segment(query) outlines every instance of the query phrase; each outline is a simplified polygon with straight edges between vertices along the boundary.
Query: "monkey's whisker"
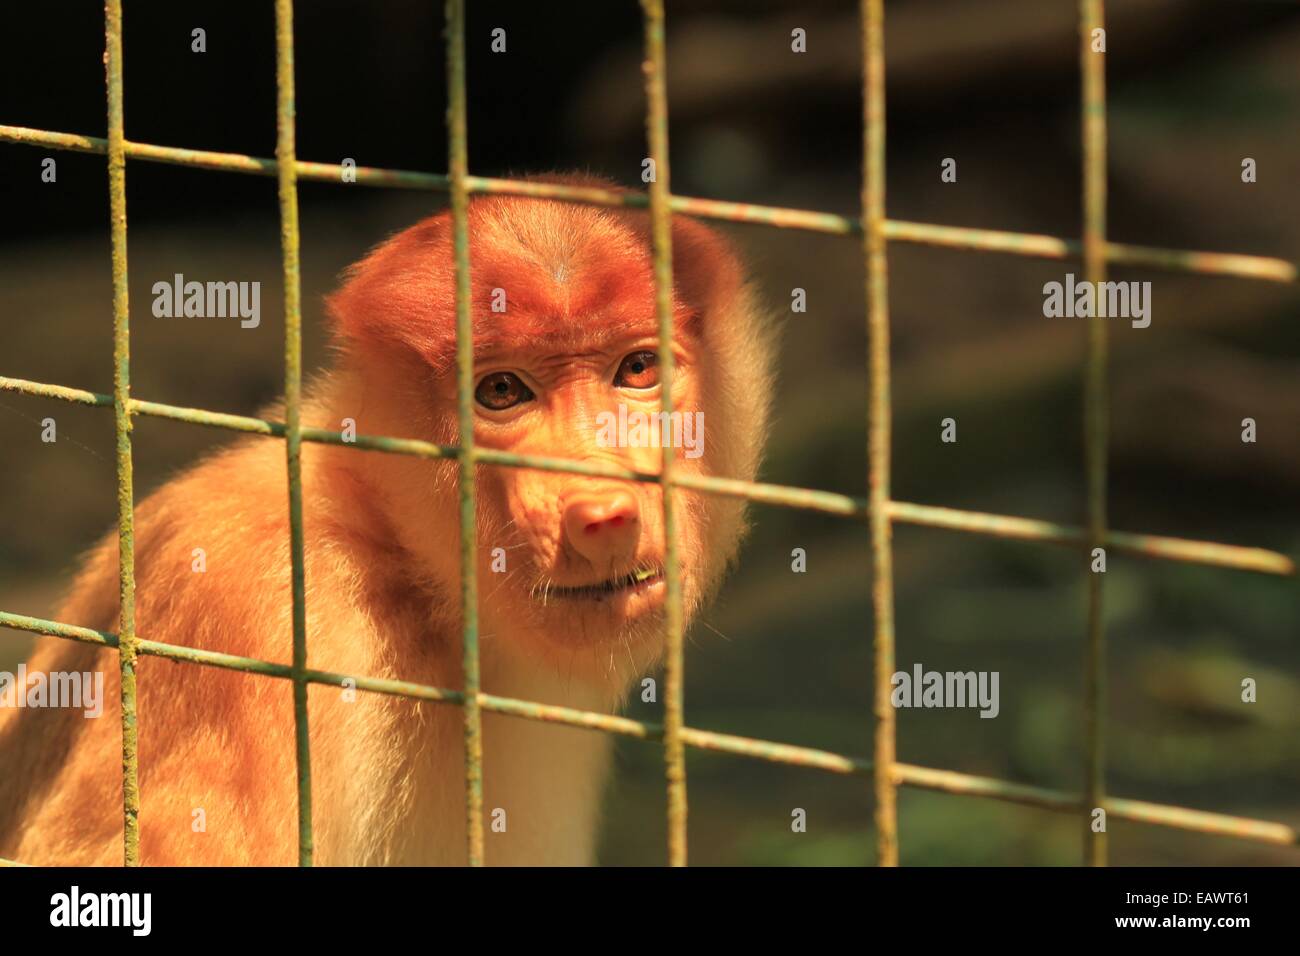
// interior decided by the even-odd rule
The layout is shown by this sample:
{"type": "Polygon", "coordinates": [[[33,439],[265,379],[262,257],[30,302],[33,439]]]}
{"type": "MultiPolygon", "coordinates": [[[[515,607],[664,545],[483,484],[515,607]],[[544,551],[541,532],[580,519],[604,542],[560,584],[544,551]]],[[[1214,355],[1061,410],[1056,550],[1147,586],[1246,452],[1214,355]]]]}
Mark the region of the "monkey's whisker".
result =
{"type": "Polygon", "coordinates": [[[731,638],[719,630],[707,621],[700,617],[699,623],[708,628],[720,637],[729,642],[732,642],[731,638]]]}

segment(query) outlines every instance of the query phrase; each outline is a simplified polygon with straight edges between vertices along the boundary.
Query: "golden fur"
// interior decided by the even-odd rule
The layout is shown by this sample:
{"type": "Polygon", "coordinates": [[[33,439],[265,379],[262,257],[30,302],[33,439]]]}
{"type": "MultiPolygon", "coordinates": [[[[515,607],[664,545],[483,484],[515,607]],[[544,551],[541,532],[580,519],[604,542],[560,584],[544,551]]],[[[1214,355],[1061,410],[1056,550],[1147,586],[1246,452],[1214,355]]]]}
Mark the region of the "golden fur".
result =
{"type": "MultiPolygon", "coordinates": [[[[540,395],[514,422],[482,415],[475,428],[479,445],[659,470],[659,448],[597,447],[593,416],[620,401],[654,407],[657,400],[610,386],[608,371],[620,351],[656,345],[647,224],[642,214],[523,199],[482,197],[471,202],[471,256],[477,378],[498,368],[525,368],[540,395]],[[501,287],[509,298],[505,316],[489,311],[491,289],[501,287]]],[[[662,561],[662,508],[657,485],[479,465],[478,533],[482,684],[484,692],[607,712],[616,709],[634,682],[653,670],[661,651],[661,585],[643,595],[602,600],[556,599],[552,594],[662,561]],[[505,575],[490,568],[497,546],[509,556],[505,575]]],[[[303,451],[306,599],[309,667],[461,687],[457,484],[455,463],[307,443],[303,451]]],[[[152,865],[288,865],[296,862],[296,801],[292,689],[289,681],[141,657],[138,670],[141,860],[152,865]],[[200,808],[207,819],[203,833],[192,825],[200,808]]],[[[248,436],[201,462],[139,503],[136,510],[137,633],[147,639],[288,663],[292,641],[287,485],[282,441],[248,436]],[[192,571],[196,547],[206,554],[206,572],[192,571]]],[[[459,708],[313,685],[309,692],[316,861],[321,864],[459,864],[465,861],[462,719],[459,708]]],[[[353,417],[360,432],[455,443],[454,374],[446,363],[452,325],[449,227],[444,213],[398,234],[353,268],[330,303],[339,360],[309,388],[302,423],[336,430],[353,417]]],[[[103,717],[86,720],[78,710],[0,710],[0,855],[35,864],[118,864],[122,857],[120,714],[116,653],[66,641],[43,638],[29,663],[30,671],[105,671],[103,717]]],[[[733,255],[718,234],[694,221],[674,218],[674,303],[680,359],[674,391],[678,409],[703,411],[707,438],[700,459],[677,458],[681,471],[754,478],[768,414],[770,343],[733,255]]],[[[592,862],[610,745],[608,735],[485,713],[485,807],[506,810],[507,832],[486,835],[489,864],[583,864],[592,862]]],[[[713,592],[744,531],[742,501],[684,493],[677,496],[687,620],[713,592]]],[[[112,534],[90,553],[57,619],[104,630],[118,629],[117,544],[112,534]]]]}

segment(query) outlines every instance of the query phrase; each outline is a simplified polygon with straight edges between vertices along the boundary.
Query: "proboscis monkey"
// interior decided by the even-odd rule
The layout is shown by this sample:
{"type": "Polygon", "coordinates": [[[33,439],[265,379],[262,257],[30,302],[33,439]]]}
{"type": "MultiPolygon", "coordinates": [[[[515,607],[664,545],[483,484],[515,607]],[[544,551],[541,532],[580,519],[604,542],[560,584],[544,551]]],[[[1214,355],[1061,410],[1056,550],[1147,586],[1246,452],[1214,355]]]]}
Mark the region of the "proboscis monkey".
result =
{"type": "MultiPolygon", "coordinates": [[[[600,413],[658,412],[657,331],[646,214],[522,198],[484,197],[470,203],[476,442],[483,447],[660,470],[659,441],[602,441],[600,413]]],[[[483,692],[610,713],[659,659],[664,627],[662,490],[657,485],[479,464],[476,508],[483,692]]],[[[456,463],[307,442],[303,448],[306,603],[309,667],[456,688],[462,686],[456,463]]],[[[296,863],[296,776],[291,682],[143,656],[138,665],[141,857],[145,865],[296,863]]],[[[251,435],[212,455],[137,504],[135,551],[137,633],[147,639],[288,663],[292,644],[287,482],[282,441],[251,435]]],[[[322,864],[460,864],[466,860],[462,713],[458,707],[314,684],[309,691],[316,861],[322,864]]],[[[302,423],[338,431],[350,417],[359,432],[456,444],[453,281],[450,218],[441,213],[396,234],[352,268],[327,304],[338,349],[336,364],[308,388],[302,423]]],[[[0,709],[0,855],[35,864],[119,864],[123,830],[117,657],[113,651],[47,637],[27,665],[30,673],[103,671],[105,703],[98,720],[73,709],[0,709]]],[[[720,234],[694,220],[674,217],[675,409],[704,415],[703,454],[675,453],[680,472],[753,479],[768,421],[771,339],[735,256],[720,234]]],[[[484,782],[488,864],[592,863],[611,740],[603,733],[484,713],[484,782]]],[[[716,589],[745,529],[742,500],[677,491],[686,621],[716,589]]],[[[92,551],[57,619],[112,632],[118,621],[117,543],[111,536],[92,551]]],[[[609,186],[588,177],[561,181],[609,186]]]]}

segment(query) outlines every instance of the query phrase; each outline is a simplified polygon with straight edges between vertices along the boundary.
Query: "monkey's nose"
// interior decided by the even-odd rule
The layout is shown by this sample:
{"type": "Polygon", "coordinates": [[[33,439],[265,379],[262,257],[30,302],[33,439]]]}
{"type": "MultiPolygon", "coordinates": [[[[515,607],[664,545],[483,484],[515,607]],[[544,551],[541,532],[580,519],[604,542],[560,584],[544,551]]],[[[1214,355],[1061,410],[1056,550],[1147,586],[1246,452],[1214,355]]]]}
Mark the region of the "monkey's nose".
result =
{"type": "Polygon", "coordinates": [[[608,566],[631,560],[634,556],[640,531],[640,515],[636,498],[628,492],[621,490],[598,495],[575,496],[566,503],[563,514],[563,525],[566,536],[573,549],[596,566],[608,566]]]}

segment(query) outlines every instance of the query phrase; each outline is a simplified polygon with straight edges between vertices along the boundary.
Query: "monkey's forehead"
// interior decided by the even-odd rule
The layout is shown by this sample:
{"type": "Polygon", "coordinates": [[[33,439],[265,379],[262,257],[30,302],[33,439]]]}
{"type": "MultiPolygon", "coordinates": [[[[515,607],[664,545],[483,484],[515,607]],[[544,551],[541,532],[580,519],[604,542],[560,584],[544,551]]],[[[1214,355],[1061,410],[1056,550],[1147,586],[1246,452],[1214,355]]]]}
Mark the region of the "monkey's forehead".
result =
{"type": "MultiPolygon", "coordinates": [[[[477,351],[529,348],[540,342],[596,345],[615,337],[657,332],[653,263],[644,213],[513,197],[482,197],[471,202],[468,221],[472,321],[477,351]]],[[[354,268],[346,284],[328,302],[339,332],[346,338],[376,337],[401,342],[417,350],[436,368],[450,367],[455,349],[455,280],[450,219],[445,212],[399,233],[354,268]]],[[[695,295],[683,294],[681,279],[698,292],[702,275],[711,269],[698,236],[683,235],[694,241],[688,255],[675,256],[675,281],[669,296],[676,329],[684,336],[692,333],[695,295]]]]}

